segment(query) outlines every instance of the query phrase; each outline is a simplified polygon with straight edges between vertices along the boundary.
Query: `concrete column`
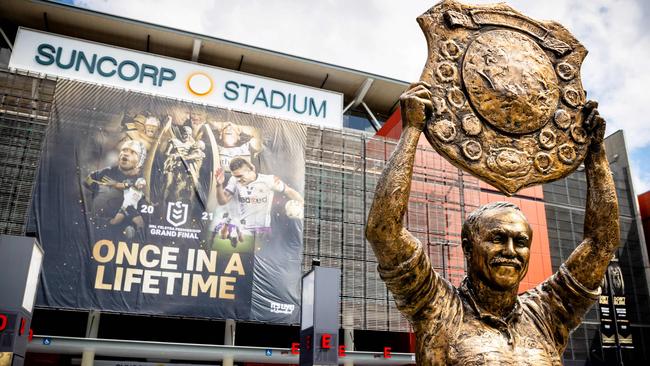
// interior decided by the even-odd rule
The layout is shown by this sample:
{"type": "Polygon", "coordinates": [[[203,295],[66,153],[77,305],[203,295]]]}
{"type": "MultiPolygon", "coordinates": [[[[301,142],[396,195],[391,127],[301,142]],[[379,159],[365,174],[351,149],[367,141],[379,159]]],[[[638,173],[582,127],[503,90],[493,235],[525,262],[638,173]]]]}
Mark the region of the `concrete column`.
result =
{"type": "MultiPolygon", "coordinates": [[[[97,338],[100,318],[101,312],[95,310],[91,310],[88,315],[87,327],[86,332],[86,338],[97,338]]],[[[94,360],[95,352],[93,348],[89,350],[83,350],[82,357],[81,366],[91,366],[94,364],[94,360]]]]}
{"type": "MultiPolygon", "coordinates": [[[[231,319],[226,319],[225,325],[224,336],[224,345],[234,346],[235,344],[236,324],[235,320],[231,319]]],[[[226,354],[223,359],[222,366],[233,366],[234,362],[233,354],[226,354]]]]}
{"type": "MultiPolygon", "coordinates": [[[[343,323],[344,343],[346,352],[350,351],[354,351],[354,332],[353,325],[354,323],[353,314],[349,313],[344,315],[343,323]]],[[[349,357],[344,357],[344,366],[353,366],[354,364],[353,360],[349,357]]]]}

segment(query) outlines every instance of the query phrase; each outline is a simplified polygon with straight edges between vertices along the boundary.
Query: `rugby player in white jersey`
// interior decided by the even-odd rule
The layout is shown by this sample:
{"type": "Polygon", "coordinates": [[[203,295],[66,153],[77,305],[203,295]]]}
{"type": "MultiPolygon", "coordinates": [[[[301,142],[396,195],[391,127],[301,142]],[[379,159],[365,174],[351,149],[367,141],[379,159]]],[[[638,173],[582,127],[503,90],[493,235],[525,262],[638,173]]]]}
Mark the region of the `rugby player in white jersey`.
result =
{"type": "Polygon", "coordinates": [[[225,205],[234,198],[239,207],[239,219],[246,220],[245,229],[256,229],[269,228],[271,224],[271,213],[274,194],[281,193],[289,199],[304,203],[302,196],[296,191],[287,185],[276,176],[257,173],[255,166],[243,157],[235,157],[230,162],[229,167],[232,174],[224,188],[225,174],[223,167],[218,169],[215,174],[217,185],[216,194],[219,205],[225,205]]]}

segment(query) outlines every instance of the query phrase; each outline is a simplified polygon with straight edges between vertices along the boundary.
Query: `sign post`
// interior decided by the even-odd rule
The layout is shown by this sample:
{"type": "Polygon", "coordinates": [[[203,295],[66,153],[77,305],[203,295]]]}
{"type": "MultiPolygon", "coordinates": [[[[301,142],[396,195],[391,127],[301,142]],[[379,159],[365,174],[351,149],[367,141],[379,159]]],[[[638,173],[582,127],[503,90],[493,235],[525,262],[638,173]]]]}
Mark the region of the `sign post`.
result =
{"type": "Polygon", "coordinates": [[[0,365],[23,365],[27,343],[31,336],[30,328],[34,303],[43,256],[43,252],[38,243],[34,238],[3,235],[0,238],[0,264],[3,274],[0,278],[0,365]]]}
{"type": "Polygon", "coordinates": [[[340,280],[341,274],[339,269],[315,266],[310,272],[303,276],[302,281],[301,323],[300,340],[300,366],[325,365],[338,365],[339,345],[338,335],[339,325],[339,318],[340,280]]]}

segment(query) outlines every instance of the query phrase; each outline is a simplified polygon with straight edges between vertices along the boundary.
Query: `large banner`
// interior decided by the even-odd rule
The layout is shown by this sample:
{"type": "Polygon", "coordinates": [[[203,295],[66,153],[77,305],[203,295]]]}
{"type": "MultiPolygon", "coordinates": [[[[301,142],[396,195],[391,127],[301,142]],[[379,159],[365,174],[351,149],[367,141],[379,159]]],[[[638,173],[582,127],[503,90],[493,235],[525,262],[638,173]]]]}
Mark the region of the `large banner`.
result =
{"type": "Polygon", "coordinates": [[[139,313],[238,319],[282,323],[298,323],[302,241],[305,127],[292,122],[175,101],[153,96],[71,81],[58,81],[51,122],[42,158],[34,200],[33,218],[45,253],[42,282],[38,303],[43,306],[139,313]]]}

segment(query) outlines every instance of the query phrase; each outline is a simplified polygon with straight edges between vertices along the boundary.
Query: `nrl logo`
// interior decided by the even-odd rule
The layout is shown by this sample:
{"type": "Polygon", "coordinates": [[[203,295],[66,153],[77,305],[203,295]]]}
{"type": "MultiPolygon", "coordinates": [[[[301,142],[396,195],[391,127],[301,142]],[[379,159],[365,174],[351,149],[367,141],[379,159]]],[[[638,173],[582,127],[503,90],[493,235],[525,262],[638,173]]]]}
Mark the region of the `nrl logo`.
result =
{"type": "Polygon", "coordinates": [[[295,305],[291,304],[286,304],[270,301],[270,311],[274,313],[283,314],[292,314],[295,308],[295,305]]]}
{"type": "Polygon", "coordinates": [[[175,227],[181,226],[187,222],[188,210],[188,204],[185,204],[180,201],[176,202],[169,202],[168,205],[166,219],[169,223],[175,227]]]}

